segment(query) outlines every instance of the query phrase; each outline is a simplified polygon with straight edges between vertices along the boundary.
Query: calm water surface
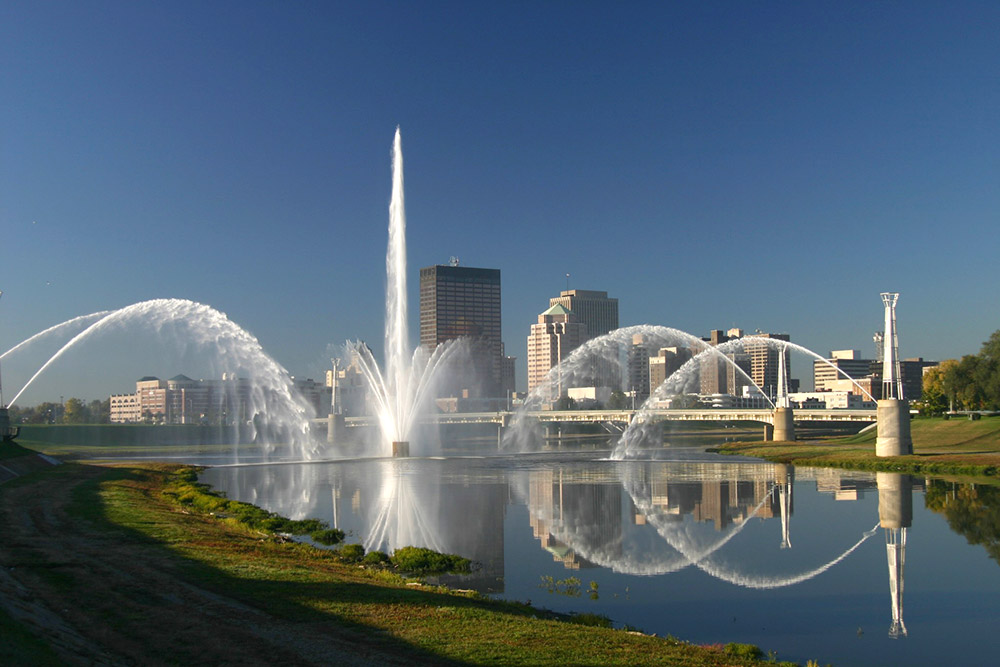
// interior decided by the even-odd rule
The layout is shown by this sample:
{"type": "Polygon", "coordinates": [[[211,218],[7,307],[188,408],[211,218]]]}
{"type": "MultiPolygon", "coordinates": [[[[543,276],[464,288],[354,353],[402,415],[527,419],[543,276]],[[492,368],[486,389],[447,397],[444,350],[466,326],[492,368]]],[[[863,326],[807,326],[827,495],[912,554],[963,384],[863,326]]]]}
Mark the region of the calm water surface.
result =
{"type": "Polygon", "coordinates": [[[209,468],[201,479],[230,496],[293,518],[317,517],[348,532],[349,540],[389,552],[410,544],[470,557],[480,570],[453,584],[563,612],[607,614],[616,624],[699,643],[749,642],[777,652],[779,659],[850,665],[992,664],[997,644],[994,633],[1000,625],[1000,568],[997,563],[1000,496],[996,489],[902,476],[791,467],[711,455],[698,448],[669,448],[654,461],[607,461],[605,451],[555,452],[505,457],[462,456],[209,468]]]}

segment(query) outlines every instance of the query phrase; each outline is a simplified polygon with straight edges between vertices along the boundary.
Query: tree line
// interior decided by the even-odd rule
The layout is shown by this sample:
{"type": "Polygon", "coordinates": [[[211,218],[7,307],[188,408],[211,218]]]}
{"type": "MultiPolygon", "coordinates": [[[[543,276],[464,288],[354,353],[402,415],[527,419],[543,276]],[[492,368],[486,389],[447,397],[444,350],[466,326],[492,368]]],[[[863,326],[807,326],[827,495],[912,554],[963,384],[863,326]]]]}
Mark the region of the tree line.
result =
{"type": "Polygon", "coordinates": [[[78,398],[70,398],[65,403],[47,402],[31,407],[12,406],[7,410],[12,423],[19,424],[69,424],[110,423],[110,399],[86,401],[78,398]]]}
{"type": "Polygon", "coordinates": [[[926,414],[938,414],[958,410],[1000,410],[1000,329],[983,344],[979,353],[965,356],[958,360],[947,360],[927,370],[923,378],[923,396],[920,410],[926,414]]]}

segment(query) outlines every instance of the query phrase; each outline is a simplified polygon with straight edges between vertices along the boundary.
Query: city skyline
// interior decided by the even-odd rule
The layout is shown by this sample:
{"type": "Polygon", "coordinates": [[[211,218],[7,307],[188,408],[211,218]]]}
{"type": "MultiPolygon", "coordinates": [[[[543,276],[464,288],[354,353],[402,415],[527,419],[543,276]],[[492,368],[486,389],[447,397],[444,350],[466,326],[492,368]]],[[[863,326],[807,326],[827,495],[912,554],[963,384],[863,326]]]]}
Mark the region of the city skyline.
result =
{"type": "MultiPolygon", "coordinates": [[[[620,301],[620,323],[668,325],[700,336],[717,327],[783,332],[811,350],[872,349],[871,334],[881,328],[880,291],[899,291],[900,356],[940,360],[974,353],[998,326],[993,299],[974,288],[998,279],[995,224],[1000,198],[995,182],[1000,94],[993,83],[1000,9],[987,3],[752,7],[579,4],[505,5],[430,4],[157,6],[107,2],[88,5],[7,5],[0,21],[6,105],[0,110],[0,228],[6,253],[0,280],[0,346],[4,351],[40,330],[77,316],[156,298],[186,298],[212,306],[258,337],[265,350],[296,377],[319,377],[329,362],[328,346],[364,338],[381,358],[392,131],[400,124],[406,153],[409,266],[445,265],[453,254],[465,266],[497,268],[503,273],[503,340],[518,363],[518,387],[526,386],[525,335],[549,299],[566,289],[605,290],[620,301]]],[[[112,357],[97,369],[54,367],[22,401],[108,396],[143,375],[195,374],[185,367],[124,367],[112,357]]],[[[5,358],[3,379],[7,398],[28,378],[5,358]]],[[[410,270],[411,347],[417,345],[417,272],[410,270]]]]}

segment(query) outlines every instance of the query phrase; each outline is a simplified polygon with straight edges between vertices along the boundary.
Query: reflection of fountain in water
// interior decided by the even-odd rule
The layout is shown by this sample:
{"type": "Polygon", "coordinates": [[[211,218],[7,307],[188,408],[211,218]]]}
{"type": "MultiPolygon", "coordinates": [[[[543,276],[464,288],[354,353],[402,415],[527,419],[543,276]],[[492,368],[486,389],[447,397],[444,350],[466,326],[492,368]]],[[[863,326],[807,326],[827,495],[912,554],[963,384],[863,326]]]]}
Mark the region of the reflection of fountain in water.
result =
{"type": "Polygon", "coordinates": [[[228,396],[234,403],[238,400],[239,413],[227,415],[230,423],[235,429],[248,428],[264,445],[291,444],[297,447],[301,457],[311,454],[307,421],[313,416],[310,406],[293,392],[287,372],[266,354],[256,338],[228,319],[226,315],[206,305],[179,299],[156,299],[135,304],[116,310],[79,317],[41,332],[8,351],[5,356],[45,336],[89,321],[96,320],[69,340],[38,369],[13,398],[12,405],[34,381],[63,356],[78,349],[84,343],[116,331],[142,335],[143,339],[163,349],[173,345],[182,355],[194,352],[208,355],[210,370],[218,376],[225,373],[248,380],[245,386],[229,388],[239,396],[228,396]]]}
{"type": "MultiPolygon", "coordinates": [[[[389,222],[389,233],[386,262],[385,368],[380,368],[367,346],[359,342],[349,346],[356,353],[369,386],[374,405],[370,406],[375,412],[382,435],[382,453],[392,453],[392,442],[408,442],[418,415],[432,396],[434,383],[463,343],[454,340],[440,345],[430,355],[420,346],[411,355],[408,340],[408,314],[406,270],[406,226],[401,135],[397,126],[393,149],[393,178],[389,222]]],[[[408,452],[408,444],[401,451],[408,452]]]]}
{"type": "Polygon", "coordinates": [[[644,576],[671,573],[692,566],[715,578],[744,588],[767,589],[789,586],[814,578],[843,561],[875,533],[875,529],[864,532],[859,540],[827,562],[808,570],[790,574],[748,574],[740,564],[727,564],[720,555],[726,545],[743,531],[781,491],[788,477],[784,466],[767,464],[746,464],[741,466],[751,478],[769,479],[767,489],[753,498],[754,506],[747,505],[745,517],[722,533],[708,532],[701,526],[659,505],[653,498],[660,492],[654,486],[667,482],[681,486],[686,482],[703,485],[706,480],[721,479],[717,476],[724,466],[686,463],[659,464],[647,462],[628,462],[614,466],[614,472],[597,481],[591,472],[585,481],[568,476],[564,482],[561,471],[533,471],[513,483],[515,492],[528,504],[534,521],[576,557],[618,572],[644,576]],[[581,514],[596,507],[615,507],[610,498],[623,492],[662,541],[642,550],[635,539],[627,540],[622,534],[613,540],[597,517],[581,514]],[[549,490],[551,506],[532,501],[532,497],[549,490]],[[573,498],[582,494],[585,502],[573,502],[573,498]]]}
{"type": "Polygon", "coordinates": [[[363,543],[366,550],[385,548],[391,551],[403,546],[420,546],[439,551],[445,551],[440,538],[442,531],[439,518],[439,498],[440,484],[427,482],[410,470],[405,461],[391,460],[380,462],[378,474],[380,479],[377,497],[370,511],[369,529],[363,543]]]}

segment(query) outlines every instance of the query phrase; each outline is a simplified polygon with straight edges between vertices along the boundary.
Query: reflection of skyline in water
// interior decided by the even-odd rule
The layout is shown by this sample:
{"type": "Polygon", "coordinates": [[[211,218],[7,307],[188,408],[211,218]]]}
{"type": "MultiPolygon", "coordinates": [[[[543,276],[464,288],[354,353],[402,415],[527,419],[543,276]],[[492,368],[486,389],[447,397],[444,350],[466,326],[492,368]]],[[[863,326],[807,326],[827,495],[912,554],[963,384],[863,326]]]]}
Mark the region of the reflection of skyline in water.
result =
{"type": "MultiPolygon", "coordinates": [[[[795,480],[790,467],[766,463],[644,462],[596,465],[588,461],[519,469],[505,469],[499,460],[480,459],[472,471],[452,460],[396,459],[319,464],[216,469],[217,485],[230,496],[266,506],[296,519],[316,515],[345,530],[368,550],[393,551],[403,546],[420,546],[465,556],[481,563],[492,581],[503,576],[505,508],[510,494],[522,500],[528,509],[530,527],[540,546],[568,568],[604,567],[617,572],[640,575],[668,574],[692,565],[720,580],[751,588],[772,588],[799,583],[822,573],[856,550],[874,531],[865,529],[815,562],[804,564],[802,558],[741,559],[729,544],[754,520],[780,524],[780,538],[775,546],[788,550],[795,507],[791,490],[795,480]]],[[[818,469],[808,474],[818,489],[840,500],[856,499],[875,486],[875,476],[818,469]]]]}
{"type": "MultiPolygon", "coordinates": [[[[789,466],[766,464],[648,463],[618,465],[604,481],[588,470],[575,475],[562,468],[531,473],[526,500],[534,534],[545,549],[568,568],[603,566],[617,572],[638,575],[668,574],[692,565],[716,578],[738,586],[761,589],[783,587],[807,581],[841,562],[875,533],[874,527],[865,531],[828,560],[813,567],[789,571],[764,573],[750,571],[739,559],[720,559],[715,556],[755,518],[763,520],[778,518],[781,522],[781,549],[790,547],[790,533],[792,473],[789,466]],[[652,550],[634,548],[638,540],[627,540],[621,509],[624,503],[629,507],[628,518],[634,527],[652,527],[664,542],[652,550]],[[715,530],[705,530],[707,523],[715,530]]],[[[863,480],[849,483],[855,492],[870,482],[863,480]]]]}
{"type": "MultiPolygon", "coordinates": [[[[912,490],[922,491],[926,483],[897,475],[886,476],[828,469],[799,469],[757,462],[734,463],[699,460],[614,463],[559,452],[508,458],[466,458],[345,461],[335,463],[212,469],[203,478],[232,497],[249,501],[293,518],[318,517],[349,532],[349,540],[388,551],[411,544],[466,556],[483,565],[475,575],[452,584],[520,600],[533,599],[554,610],[601,613],[651,632],[670,632],[694,641],[744,641],[783,650],[782,658],[806,659],[817,656],[840,664],[889,664],[905,651],[908,659],[942,655],[937,627],[959,617],[970,624],[967,599],[976,599],[977,609],[999,607],[987,599],[997,567],[973,577],[975,559],[933,514],[923,517],[912,534],[912,490]],[[573,599],[539,590],[540,577],[562,578],[572,574],[600,584],[600,600],[573,599]],[[970,589],[953,603],[929,602],[927,589],[944,578],[966,582],[970,589]],[[959,552],[939,553],[942,544],[958,542],[959,552]],[[893,642],[872,652],[872,642],[900,637],[893,642]],[[904,564],[908,615],[903,618],[904,564]],[[941,606],[952,610],[937,620],[933,613],[941,606]],[[720,613],[728,622],[721,635],[717,623],[720,613]],[[753,622],[766,606],[768,622],[753,622]]],[[[958,521],[974,512],[976,531],[990,519],[963,489],[935,484],[927,502],[949,507],[958,521]]],[[[970,636],[971,630],[948,626],[947,638],[970,636]]]]}

